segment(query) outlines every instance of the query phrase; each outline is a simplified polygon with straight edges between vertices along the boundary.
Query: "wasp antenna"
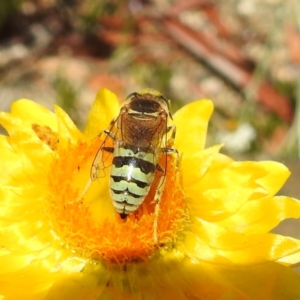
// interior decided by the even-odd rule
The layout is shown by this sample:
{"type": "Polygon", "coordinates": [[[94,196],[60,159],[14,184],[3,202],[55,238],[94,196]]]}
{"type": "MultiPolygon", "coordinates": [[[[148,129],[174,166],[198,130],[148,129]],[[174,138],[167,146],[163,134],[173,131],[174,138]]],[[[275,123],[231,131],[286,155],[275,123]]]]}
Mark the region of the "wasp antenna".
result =
{"type": "Polygon", "coordinates": [[[136,96],[140,95],[136,92],[132,92],[134,93],[130,93],[126,98],[126,100],[128,100],[134,97],[138,97],[136,96]]]}
{"type": "Polygon", "coordinates": [[[164,96],[160,94],[159,97],[159,99],[165,102],[169,110],[170,106],[170,101],[164,96]]]}

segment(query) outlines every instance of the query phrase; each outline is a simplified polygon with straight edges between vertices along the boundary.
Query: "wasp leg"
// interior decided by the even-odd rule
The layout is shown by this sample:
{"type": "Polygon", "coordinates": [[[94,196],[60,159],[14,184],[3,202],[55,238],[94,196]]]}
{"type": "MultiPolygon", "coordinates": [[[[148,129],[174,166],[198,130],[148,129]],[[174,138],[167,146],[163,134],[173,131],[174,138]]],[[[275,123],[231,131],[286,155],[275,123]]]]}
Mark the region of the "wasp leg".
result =
{"type": "Polygon", "coordinates": [[[163,147],[159,150],[163,153],[169,154],[174,153],[175,153],[177,157],[176,161],[176,165],[178,168],[179,164],[179,153],[177,149],[171,147],[173,146],[176,135],[176,126],[174,125],[167,127],[167,133],[171,132],[171,135],[166,144],[166,147],[163,147]]]}
{"type": "MultiPolygon", "coordinates": [[[[161,198],[164,187],[165,181],[164,182],[164,177],[162,176],[159,183],[158,188],[156,192],[154,197],[155,205],[154,215],[155,215],[153,226],[153,237],[154,243],[155,245],[159,245],[158,236],[158,219],[160,211],[160,198],[161,198]]],[[[160,167],[160,169],[163,173],[165,171],[160,167]]]]}
{"type": "MultiPolygon", "coordinates": [[[[165,183],[164,176],[162,176],[159,183],[158,188],[156,192],[154,197],[155,203],[155,208],[154,212],[155,216],[153,227],[153,235],[154,243],[159,246],[158,235],[158,220],[160,209],[160,201],[164,188],[165,183]]],[[[176,154],[176,165],[178,168],[179,164],[179,154],[178,150],[174,148],[164,147],[159,149],[161,153],[170,154],[176,154]]],[[[175,138],[176,132],[176,128],[175,126],[172,126],[168,127],[167,132],[171,131],[172,129],[171,141],[171,145],[172,145],[175,138]]],[[[157,170],[165,175],[165,170],[158,164],[157,163],[156,168],[157,170]]]]}
{"type": "Polygon", "coordinates": [[[160,208],[160,198],[161,198],[164,187],[165,180],[163,175],[165,175],[165,169],[158,164],[156,166],[156,170],[162,173],[162,175],[159,181],[157,190],[156,191],[154,196],[155,206],[154,214],[155,216],[153,226],[153,237],[154,243],[155,245],[159,245],[158,240],[158,220],[160,208]]]}
{"type": "Polygon", "coordinates": [[[78,200],[82,199],[83,197],[86,193],[90,186],[92,182],[93,181],[89,178],[87,183],[86,185],[80,194],[77,199],[78,200]]]}
{"type": "Polygon", "coordinates": [[[168,138],[168,143],[169,145],[173,145],[174,143],[174,142],[176,135],[176,126],[174,125],[170,126],[168,126],[167,129],[167,133],[171,132],[171,135],[169,139],[168,138]]]}
{"type": "Polygon", "coordinates": [[[101,151],[104,151],[112,153],[114,152],[114,147],[103,147],[102,146],[101,151]]]}
{"type": "Polygon", "coordinates": [[[156,166],[156,170],[157,170],[162,173],[165,174],[165,170],[158,164],[156,166]]]}
{"type": "Polygon", "coordinates": [[[104,130],[104,133],[108,135],[110,137],[117,142],[119,141],[117,137],[111,132],[108,130],[104,130]]]}
{"type": "Polygon", "coordinates": [[[179,157],[179,153],[177,149],[173,148],[162,148],[161,147],[160,152],[167,154],[176,154],[176,165],[178,168],[179,164],[179,160],[180,161],[179,157]]]}
{"type": "MultiPolygon", "coordinates": [[[[159,245],[158,236],[158,221],[160,210],[160,201],[162,194],[164,190],[165,181],[165,177],[161,176],[159,184],[154,197],[155,204],[155,208],[154,213],[155,215],[153,227],[153,237],[154,243],[155,245],[159,245]]],[[[178,149],[168,148],[161,148],[160,151],[167,154],[172,153],[176,153],[177,155],[177,166],[178,164],[179,158],[179,154],[177,150],[178,149]]],[[[156,168],[157,170],[163,174],[161,175],[165,175],[165,169],[158,164],[157,163],[156,168]]]]}

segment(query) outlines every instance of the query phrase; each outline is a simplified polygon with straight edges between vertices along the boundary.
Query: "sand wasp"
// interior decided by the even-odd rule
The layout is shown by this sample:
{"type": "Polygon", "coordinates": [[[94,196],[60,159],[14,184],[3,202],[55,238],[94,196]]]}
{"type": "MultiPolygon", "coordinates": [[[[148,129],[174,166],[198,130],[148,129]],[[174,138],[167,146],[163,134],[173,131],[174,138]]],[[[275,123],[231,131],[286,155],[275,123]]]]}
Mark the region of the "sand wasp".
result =
{"type": "Polygon", "coordinates": [[[121,108],[118,116],[112,121],[108,130],[104,130],[105,137],[96,155],[92,164],[90,177],[91,175],[91,182],[100,177],[99,175],[107,166],[105,161],[111,161],[110,172],[110,195],[115,209],[123,220],[130,214],[136,211],[143,202],[149,191],[155,176],[155,172],[161,172],[161,181],[155,195],[155,213],[158,214],[160,197],[163,189],[167,164],[167,157],[163,166],[159,162],[162,155],[176,154],[178,157],[178,151],[172,147],[175,137],[177,127],[168,125],[168,119],[172,117],[169,110],[169,101],[157,91],[150,89],[146,89],[138,93],[136,92],[130,94],[121,108]]]}

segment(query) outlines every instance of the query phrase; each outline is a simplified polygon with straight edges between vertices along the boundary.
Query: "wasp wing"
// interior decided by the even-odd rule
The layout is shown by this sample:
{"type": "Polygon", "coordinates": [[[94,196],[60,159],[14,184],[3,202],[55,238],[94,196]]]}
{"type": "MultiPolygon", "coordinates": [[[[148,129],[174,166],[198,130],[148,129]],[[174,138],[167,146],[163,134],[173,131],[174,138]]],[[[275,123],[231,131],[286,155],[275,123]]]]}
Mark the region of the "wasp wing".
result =
{"type": "Polygon", "coordinates": [[[112,121],[109,129],[102,132],[101,135],[105,135],[104,139],[100,146],[96,155],[93,161],[90,172],[90,177],[92,181],[105,176],[105,169],[106,169],[111,166],[113,157],[113,155],[115,144],[119,139],[119,130],[117,124],[118,117],[112,121]]]}

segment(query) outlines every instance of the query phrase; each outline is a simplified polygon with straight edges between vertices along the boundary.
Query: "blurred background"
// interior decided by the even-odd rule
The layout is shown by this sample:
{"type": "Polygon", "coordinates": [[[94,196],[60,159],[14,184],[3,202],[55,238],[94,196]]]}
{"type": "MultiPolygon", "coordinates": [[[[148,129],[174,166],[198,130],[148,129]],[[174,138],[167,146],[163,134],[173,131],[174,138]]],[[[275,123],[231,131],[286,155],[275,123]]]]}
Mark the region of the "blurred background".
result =
{"type": "MultiPolygon", "coordinates": [[[[79,127],[83,127],[90,107],[98,90],[103,87],[113,90],[122,101],[129,93],[148,87],[160,90],[167,98],[172,99],[173,112],[190,101],[202,98],[211,98],[216,106],[210,124],[207,146],[225,141],[223,152],[239,160],[252,159],[258,160],[271,159],[283,162],[291,169],[292,175],[281,193],[300,198],[300,18],[300,0],[294,0],[146,0],[111,1],[97,0],[1,0],[0,9],[0,110],[8,111],[12,101],[21,98],[29,98],[52,109],[55,102],[68,112],[79,127]]],[[[284,222],[281,229],[300,237],[294,223],[284,222]]]]}

